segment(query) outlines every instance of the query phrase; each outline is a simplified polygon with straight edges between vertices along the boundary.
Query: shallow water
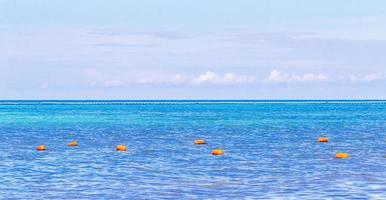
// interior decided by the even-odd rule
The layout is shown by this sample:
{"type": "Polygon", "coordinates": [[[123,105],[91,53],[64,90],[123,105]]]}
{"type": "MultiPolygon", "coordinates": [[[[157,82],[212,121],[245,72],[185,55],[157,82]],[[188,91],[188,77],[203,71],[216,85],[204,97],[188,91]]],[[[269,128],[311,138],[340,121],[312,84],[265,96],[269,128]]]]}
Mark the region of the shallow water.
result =
{"type": "Polygon", "coordinates": [[[360,199],[386,199],[386,102],[304,102],[299,101],[283,102],[214,102],[183,102],[160,104],[154,101],[141,104],[130,102],[57,102],[52,103],[32,102],[2,101],[0,107],[0,199],[7,199],[271,199],[335,199],[339,198],[360,199]],[[342,160],[333,159],[336,152],[346,152],[350,154],[350,159],[342,160]],[[217,157],[211,155],[211,150],[216,148],[224,149],[226,155],[217,157]],[[319,144],[315,141],[322,135],[330,137],[330,143],[319,144]],[[120,144],[127,145],[129,150],[125,152],[115,152],[115,146],[120,144]],[[34,147],[43,143],[48,147],[46,152],[37,152],[34,147]],[[195,139],[205,139],[208,144],[196,146],[192,144],[195,139]],[[65,145],[72,140],[77,140],[80,146],[71,148],[65,145]]]}

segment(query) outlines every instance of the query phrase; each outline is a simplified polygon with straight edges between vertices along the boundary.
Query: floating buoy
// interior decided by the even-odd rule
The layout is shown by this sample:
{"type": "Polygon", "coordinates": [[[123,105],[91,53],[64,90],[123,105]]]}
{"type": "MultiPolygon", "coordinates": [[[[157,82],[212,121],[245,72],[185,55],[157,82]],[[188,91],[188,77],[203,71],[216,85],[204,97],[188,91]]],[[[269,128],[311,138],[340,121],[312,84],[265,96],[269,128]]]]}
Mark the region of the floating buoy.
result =
{"type": "Polygon", "coordinates": [[[194,143],[196,145],[208,144],[205,142],[206,141],[199,139],[201,140],[195,140],[194,143]]]}
{"type": "Polygon", "coordinates": [[[77,141],[73,141],[69,143],[68,142],[67,146],[72,147],[78,146],[78,145],[77,141]]]}
{"type": "Polygon", "coordinates": [[[325,137],[320,137],[319,139],[318,137],[318,142],[322,143],[326,143],[329,142],[329,138],[325,137]]]}
{"type": "Polygon", "coordinates": [[[345,153],[337,153],[335,156],[335,158],[340,159],[345,159],[349,158],[349,154],[345,153]]]}
{"type": "Polygon", "coordinates": [[[120,145],[116,146],[116,151],[127,151],[127,147],[123,145],[120,145]]]}
{"type": "Polygon", "coordinates": [[[216,149],[212,151],[212,155],[219,156],[224,154],[224,151],[220,149],[216,149]]]}
{"type": "Polygon", "coordinates": [[[36,150],[39,151],[45,151],[46,149],[47,148],[43,145],[40,145],[36,147],[36,150]]]}

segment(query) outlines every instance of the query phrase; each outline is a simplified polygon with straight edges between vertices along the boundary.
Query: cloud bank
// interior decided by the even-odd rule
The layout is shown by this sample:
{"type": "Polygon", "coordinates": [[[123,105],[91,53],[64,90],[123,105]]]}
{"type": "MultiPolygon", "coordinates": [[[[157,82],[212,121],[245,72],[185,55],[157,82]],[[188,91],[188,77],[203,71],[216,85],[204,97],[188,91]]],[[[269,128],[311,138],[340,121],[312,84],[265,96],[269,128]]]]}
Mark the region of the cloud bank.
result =
{"type": "Polygon", "coordinates": [[[336,76],[336,77],[322,73],[311,73],[299,74],[291,73],[293,74],[283,73],[283,72],[276,69],[273,69],[269,74],[265,81],[271,83],[295,83],[308,82],[306,83],[315,82],[323,82],[327,81],[336,82],[348,82],[346,81],[355,82],[370,82],[386,80],[386,76],[382,73],[357,74],[341,75],[336,76]]]}
{"type": "Polygon", "coordinates": [[[207,83],[214,84],[232,84],[249,83],[254,81],[254,78],[249,76],[234,74],[236,73],[226,73],[223,75],[218,74],[211,71],[207,71],[206,73],[202,74],[197,77],[192,79],[191,83],[196,84],[203,84],[207,83]]]}
{"type": "Polygon", "coordinates": [[[228,72],[223,74],[210,71],[194,76],[190,74],[174,73],[169,73],[161,71],[146,71],[140,72],[124,71],[113,73],[106,72],[95,69],[86,69],[83,73],[86,78],[91,81],[89,85],[92,86],[115,87],[119,87],[132,85],[163,84],[188,85],[196,86],[203,85],[233,85],[251,83],[255,81],[254,77],[228,72]]]}
{"type": "Polygon", "coordinates": [[[267,79],[268,82],[277,82],[281,83],[290,82],[316,82],[325,81],[329,80],[329,77],[326,75],[322,73],[314,74],[315,73],[299,74],[285,74],[278,70],[275,69],[271,71],[267,79]]]}

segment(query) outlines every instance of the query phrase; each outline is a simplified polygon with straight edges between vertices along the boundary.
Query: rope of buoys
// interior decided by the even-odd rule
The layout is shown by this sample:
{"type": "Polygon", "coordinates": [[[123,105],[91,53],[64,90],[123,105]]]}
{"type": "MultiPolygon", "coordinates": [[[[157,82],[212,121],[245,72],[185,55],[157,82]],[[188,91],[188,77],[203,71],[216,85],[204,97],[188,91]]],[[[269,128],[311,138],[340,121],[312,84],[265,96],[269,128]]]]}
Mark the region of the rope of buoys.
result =
{"type": "MultiPolygon", "coordinates": [[[[336,159],[347,159],[350,157],[348,153],[336,153],[335,156],[336,159]]],[[[224,155],[224,150],[220,149],[216,149],[212,150],[211,154],[215,156],[220,156],[224,155]]],[[[126,151],[129,149],[124,145],[117,145],[116,147],[116,151],[126,151]]],[[[200,145],[207,144],[205,140],[201,139],[197,139],[199,140],[195,140],[194,143],[196,145],[200,145]]],[[[325,137],[319,137],[318,140],[318,142],[323,143],[325,143],[329,142],[329,138],[325,137]]],[[[67,146],[71,147],[75,147],[79,145],[77,141],[72,141],[68,143],[67,146]]],[[[36,147],[37,152],[38,151],[46,151],[46,146],[44,145],[40,145],[36,147]]]]}

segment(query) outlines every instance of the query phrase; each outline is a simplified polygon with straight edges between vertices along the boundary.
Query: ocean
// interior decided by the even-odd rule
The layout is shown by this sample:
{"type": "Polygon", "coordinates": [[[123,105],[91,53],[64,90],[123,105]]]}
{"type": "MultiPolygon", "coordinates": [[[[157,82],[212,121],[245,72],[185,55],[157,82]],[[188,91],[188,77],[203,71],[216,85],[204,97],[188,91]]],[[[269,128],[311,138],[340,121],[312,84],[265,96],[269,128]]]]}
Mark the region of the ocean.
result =
{"type": "Polygon", "coordinates": [[[0,199],[386,199],[386,101],[344,101],[340,100],[286,101],[171,101],[0,101],[0,199]],[[224,149],[224,156],[211,156],[213,149],[224,149]],[[349,153],[349,159],[335,159],[335,153],[349,153]],[[125,152],[115,151],[116,145],[125,145],[129,149],[125,152]],[[322,136],[330,138],[328,143],[318,143],[317,139],[322,136]],[[207,145],[193,145],[196,139],[204,139],[207,145]],[[75,140],[80,144],[76,147],[68,147],[67,143],[75,140]],[[39,145],[46,145],[46,151],[38,151],[34,148],[39,145]]]}

